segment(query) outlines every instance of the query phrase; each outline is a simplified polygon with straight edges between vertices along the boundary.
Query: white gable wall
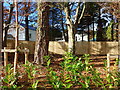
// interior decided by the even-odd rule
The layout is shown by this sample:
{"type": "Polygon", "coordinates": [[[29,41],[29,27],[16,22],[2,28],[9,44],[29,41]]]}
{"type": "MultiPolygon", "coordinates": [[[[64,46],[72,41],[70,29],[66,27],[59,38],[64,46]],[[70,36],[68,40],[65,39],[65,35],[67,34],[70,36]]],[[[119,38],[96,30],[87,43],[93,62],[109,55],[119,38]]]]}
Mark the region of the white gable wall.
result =
{"type": "MultiPolygon", "coordinates": [[[[19,28],[19,34],[18,39],[21,40],[25,40],[25,28],[21,26],[19,28]]],[[[9,30],[8,29],[8,34],[11,34],[14,38],[16,35],[16,28],[11,26],[9,30]]]]}
{"type": "MultiPolygon", "coordinates": [[[[21,40],[25,40],[25,28],[21,26],[19,26],[19,34],[18,39],[21,40]]],[[[9,31],[8,29],[8,34],[11,34],[14,38],[16,35],[16,31],[15,24],[12,24],[10,27],[9,31]]],[[[35,41],[36,39],[36,31],[32,30],[29,29],[29,36],[30,34],[29,40],[31,41],[35,41]]],[[[3,35],[4,37],[4,34],[3,35]]]]}

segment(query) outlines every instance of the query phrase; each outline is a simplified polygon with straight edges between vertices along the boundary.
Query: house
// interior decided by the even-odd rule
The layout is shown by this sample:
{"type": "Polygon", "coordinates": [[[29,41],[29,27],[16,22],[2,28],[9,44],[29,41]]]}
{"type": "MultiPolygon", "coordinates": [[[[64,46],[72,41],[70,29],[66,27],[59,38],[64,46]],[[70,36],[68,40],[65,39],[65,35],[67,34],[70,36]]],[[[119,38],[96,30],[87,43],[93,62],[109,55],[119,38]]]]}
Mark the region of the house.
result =
{"type": "Polygon", "coordinates": [[[75,37],[76,41],[82,41],[83,38],[83,42],[84,41],[88,41],[88,35],[87,34],[83,34],[83,36],[82,38],[82,34],[75,34],[75,37]]]}
{"type": "MultiPolygon", "coordinates": [[[[62,33],[59,29],[53,28],[51,30],[50,28],[49,35],[50,41],[65,41],[64,37],[63,32],[62,33]]],[[[78,30],[78,31],[75,35],[75,41],[88,41],[88,37],[87,28],[86,30],[85,28],[83,33],[82,30],[78,30]]],[[[16,29],[16,24],[14,23],[15,24],[11,24],[9,27],[8,34],[7,38],[10,39],[15,39],[16,29]]],[[[29,31],[29,40],[31,41],[35,41],[36,39],[36,31],[37,27],[29,26],[28,25],[29,31]]],[[[22,23],[20,24],[19,25],[19,40],[25,40],[25,29],[26,25],[22,23]]],[[[91,33],[89,38],[91,42],[93,39],[91,36],[91,33]]],[[[90,34],[91,32],[93,30],[90,30],[90,34]]]]}
{"type": "MultiPolygon", "coordinates": [[[[29,31],[29,40],[31,41],[35,41],[36,39],[36,31],[37,27],[29,26],[28,25],[29,31]]],[[[20,25],[25,28],[27,26],[25,24],[21,23],[20,25]]],[[[24,31],[24,41],[25,39],[25,29],[24,31]]]]}
{"type": "MultiPolygon", "coordinates": [[[[31,41],[35,41],[36,39],[36,27],[30,26],[28,26],[29,30],[29,40],[31,41]]],[[[21,40],[25,40],[25,27],[26,25],[22,23],[20,24],[19,25],[19,34],[18,39],[21,40]]],[[[14,37],[13,38],[14,40],[16,33],[16,24],[14,23],[10,25],[9,28],[8,32],[7,39],[9,39],[8,36],[14,37]]],[[[3,36],[4,38],[4,34],[3,32],[3,36]]],[[[11,37],[11,39],[12,39],[12,38],[11,37]]]]}

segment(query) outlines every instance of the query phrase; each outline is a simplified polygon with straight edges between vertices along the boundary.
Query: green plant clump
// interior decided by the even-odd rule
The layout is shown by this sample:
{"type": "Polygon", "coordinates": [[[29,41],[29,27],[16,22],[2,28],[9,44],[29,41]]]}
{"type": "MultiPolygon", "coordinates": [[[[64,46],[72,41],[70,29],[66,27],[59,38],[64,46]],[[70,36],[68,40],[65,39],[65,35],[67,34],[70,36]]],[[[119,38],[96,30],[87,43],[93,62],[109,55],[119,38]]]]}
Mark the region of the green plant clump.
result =
{"type": "MultiPolygon", "coordinates": [[[[6,88],[11,89],[17,89],[24,88],[25,84],[26,83],[19,83],[18,85],[19,79],[18,81],[18,77],[23,76],[19,74],[21,73],[17,74],[19,73],[15,74],[13,72],[13,68],[11,64],[8,64],[5,69],[6,74],[3,79],[2,82],[3,80],[3,86],[0,88],[3,88],[8,89],[6,88]]],[[[28,61],[27,60],[26,64],[23,64],[23,65],[25,69],[25,72],[27,72],[23,74],[27,75],[26,79],[25,77],[26,81],[24,81],[28,83],[27,88],[37,88],[38,86],[39,80],[37,80],[35,79],[35,75],[37,71],[36,69],[37,67],[28,61]]]]}
{"type": "Polygon", "coordinates": [[[17,79],[19,75],[18,73],[16,74],[13,73],[13,69],[11,64],[8,64],[5,69],[5,71],[6,75],[4,77],[2,81],[3,81],[3,85],[2,88],[7,89],[7,88],[16,89],[21,88],[17,86],[17,79]]]}
{"type": "MultiPolygon", "coordinates": [[[[102,77],[103,75],[103,73],[99,73],[101,72],[95,68],[93,64],[92,66],[90,63],[92,60],[90,59],[90,55],[88,54],[83,55],[81,58],[78,58],[78,57],[71,54],[72,53],[68,53],[63,57],[63,61],[59,64],[59,68],[57,71],[56,69],[51,67],[51,60],[49,56],[47,56],[43,59],[46,59],[47,63],[47,67],[46,65],[47,71],[47,82],[44,83],[47,83],[55,89],[72,88],[78,87],[79,88],[118,88],[120,85],[120,71],[119,73],[117,69],[115,69],[111,72],[107,72],[106,61],[104,61],[104,65],[103,69],[105,73],[104,72],[104,77],[102,77]]],[[[19,83],[18,77],[23,76],[19,73],[15,74],[13,72],[13,68],[11,64],[8,64],[5,69],[6,74],[2,80],[4,84],[2,87],[2,88],[19,89],[23,88],[27,86],[27,88],[32,89],[32,88],[36,89],[38,88],[39,80],[37,80],[35,76],[39,70],[38,71],[37,66],[27,61],[26,64],[23,64],[25,73],[23,74],[27,76],[27,78],[25,82],[28,84],[24,85],[26,83],[19,83]]],[[[120,60],[116,59],[116,64],[115,62],[114,66],[118,66],[118,61],[120,60]]]]}
{"type": "MultiPolygon", "coordinates": [[[[75,56],[70,53],[68,53],[63,57],[64,61],[60,63],[61,69],[60,68],[59,73],[51,67],[50,66],[50,59],[48,59],[47,66],[48,73],[47,76],[48,82],[52,87],[56,89],[65,88],[74,88],[75,86],[79,86],[81,88],[88,88],[92,87],[101,88],[115,88],[120,85],[120,80],[119,82],[120,78],[118,77],[119,75],[120,74],[115,72],[117,71],[111,73],[111,72],[106,73],[104,78],[100,77],[102,76],[102,72],[101,74],[95,67],[94,69],[94,65],[92,65],[88,62],[91,62],[89,55],[90,56],[89,54],[82,55],[84,56],[81,58],[79,58],[75,56]]],[[[107,70],[107,69],[103,69],[106,70],[107,70]]],[[[104,67],[106,68],[106,66],[104,67]]]]}

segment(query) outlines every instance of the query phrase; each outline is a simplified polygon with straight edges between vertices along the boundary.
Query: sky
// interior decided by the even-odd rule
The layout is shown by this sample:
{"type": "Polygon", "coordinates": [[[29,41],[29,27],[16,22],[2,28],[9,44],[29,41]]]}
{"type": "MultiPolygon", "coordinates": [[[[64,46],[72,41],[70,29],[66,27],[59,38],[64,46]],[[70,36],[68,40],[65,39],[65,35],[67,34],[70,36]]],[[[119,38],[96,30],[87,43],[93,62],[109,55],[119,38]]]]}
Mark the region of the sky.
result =
{"type": "MultiPolygon", "coordinates": [[[[32,21],[33,20],[38,16],[37,13],[37,11],[35,11],[35,12],[30,14],[28,18],[28,19],[32,21]]],[[[8,10],[10,8],[10,4],[12,4],[14,3],[8,0],[4,0],[6,1],[3,3],[3,7],[4,5],[8,10]]],[[[25,25],[24,19],[25,21],[25,17],[24,16],[20,16],[19,14],[18,21],[20,21],[20,23],[24,23],[25,25]]],[[[33,26],[37,27],[37,23],[33,22],[30,22],[29,25],[35,25],[33,26]]],[[[15,9],[14,7],[14,11],[17,11],[15,9]]],[[[11,22],[14,23],[14,22],[15,21],[11,22]]],[[[19,9],[19,8],[18,7],[18,9],[19,9]]],[[[18,13],[19,13],[19,12],[18,11],[18,13]]]]}
{"type": "MultiPolygon", "coordinates": [[[[100,12],[101,14],[101,19],[103,19],[107,21],[107,22],[104,27],[108,26],[112,19],[111,20],[111,15],[108,13],[103,13],[103,12],[105,8],[102,8],[100,12]]],[[[38,16],[37,11],[29,15],[29,20],[36,18],[38,16]]],[[[10,5],[6,2],[4,2],[4,6],[8,8],[9,10],[10,5]]],[[[37,27],[37,23],[33,22],[30,22],[29,25],[35,25],[33,26],[37,27]]],[[[94,24],[94,31],[97,31],[97,25],[99,24],[95,23],[94,24]]],[[[20,21],[22,17],[22,20],[25,20],[25,17],[23,16],[19,16],[18,20],[19,18],[19,22],[20,21]]],[[[56,27],[60,27],[62,26],[58,23],[53,25],[56,27]]],[[[89,26],[90,30],[93,30],[93,23],[90,25],[89,26]]],[[[89,29],[87,27],[83,30],[87,31],[89,29]]],[[[114,16],[113,18],[115,21],[116,23],[116,19],[114,16]]],[[[23,21],[19,23],[24,23],[25,25],[25,21],[23,21]]],[[[73,12],[72,15],[75,15],[75,12],[73,12]]],[[[73,9],[74,11],[75,7],[74,5],[73,9]]],[[[74,17],[72,20],[74,21],[74,17]]],[[[13,3],[11,2],[10,2],[11,4],[13,3]]],[[[78,4],[74,4],[76,5],[78,4]]],[[[82,7],[82,4],[81,5],[82,7]]],[[[14,10],[15,12],[15,9],[14,10]]],[[[66,21],[65,20],[65,22],[66,22],[66,21]]]]}
{"type": "MultiPolygon", "coordinates": [[[[107,21],[106,25],[105,26],[105,27],[108,26],[112,19],[111,20],[111,15],[108,13],[103,13],[103,12],[105,8],[102,8],[100,12],[101,12],[101,19],[103,19],[107,21]]],[[[36,18],[38,15],[37,16],[37,11],[29,15],[29,20],[32,19],[36,18]]],[[[8,4],[8,2],[12,4],[14,2],[9,2],[9,0],[4,0],[7,2],[4,2],[4,6],[6,6],[9,10],[10,4],[8,4]]],[[[28,23],[31,25],[35,25],[33,26],[37,27],[37,23],[33,22],[28,23]]],[[[19,18],[19,22],[21,19],[24,20],[25,20],[25,17],[23,16],[19,16],[18,20],[19,18]]],[[[94,23],[95,27],[94,31],[95,30],[96,32],[97,28],[97,23],[94,23]]],[[[55,24],[54,26],[61,26],[59,24],[55,24]]],[[[92,23],[90,26],[91,30],[93,27],[92,23]]],[[[116,18],[114,17],[113,17],[115,21],[116,23],[116,18]]],[[[24,21],[20,22],[25,24],[25,22],[24,21]]],[[[75,9],[75,6],[72,8],[75,9]]],[[[75,5],[77,5],[76,3],[75,5]]],[[[81,3],[81,5],[82,5],[82,4],[81,3]]],[[[14,10],[15,12],[15,9],[14,10]]],[[[73,14],[74,16],[74,13],[73,14]]],[[[73,19],[74,21],[74,18],[73,19]]]]}

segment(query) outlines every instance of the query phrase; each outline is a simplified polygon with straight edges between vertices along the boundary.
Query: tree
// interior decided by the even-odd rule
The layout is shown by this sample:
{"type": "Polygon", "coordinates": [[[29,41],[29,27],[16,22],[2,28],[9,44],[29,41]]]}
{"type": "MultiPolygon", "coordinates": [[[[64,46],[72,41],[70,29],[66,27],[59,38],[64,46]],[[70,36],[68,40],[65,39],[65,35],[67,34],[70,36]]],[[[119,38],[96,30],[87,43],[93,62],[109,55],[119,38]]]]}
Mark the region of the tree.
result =
{"type": "Polygon", "coordinates": [[[100,8],[99,10],[98,23],[97,38],[97,41],[101,41],[104,40],[103,35],[103,27],[102,22],[103,22],[100,16],[101,16],[100,12],[100,8]]]}
{"type": "Polygon", "coordinates": [[[63,10],[65,14],[64,13],[65,16],[67,28],[68,30],[67,29],[68,33],[68,52],[70,52],[74,54],[75,54],[75,34],[78,28],[78,24],[79,25],[82,18],[84,14],[85,8],[85,3],[77,2],[78,3],[72,2],[73,3],[69,2],[59,2],[61,3],[56,3],[56,6],[62,10],[63,10]]]}
{"type": "MultiPolygon", "coordinates": [[[[103,7],[106,7],[106,10],[113,15],[116,16],[116,17],[118,21],[118,59],[120,59],[120,2],[118,1],[114,2],[111,2],[107,3],[109,2],[105,3],[97,3],[99,4],[103,7]]],[[[120,60],[119,63],[118,68],[120,72],[120,60]]]]}
{"type": "Polygon", "coordinates": [[[12,19],[12,14],[13,14],[14,4],[10,4],[10,8],[8,9],[4,7],[4,19],[6,19],[4,20],[5,21],[5,27],[4,30],[5,32],[4,33],[5,36],[4,36],[4,42],[3,42],[4,47],[6,47],[7,45],[6,43],[7,42],[7,33],[8,33],[9,25],[10,25],[12,19]],[[7,16],[5,16],[6,14],[8,14],[7,16]],[[9,14],[8,13],[9,13],[9,14]]]}
{"type": "Polygon", "coordinates": [[[83,5],[83,9],[81,10],[80,4],[82,4],[79,2],[78,2],[76,7],[75,10],[75,15],[76,16],[71,16],[71,14],[72,8],[70,8],[72,4],[73,6],[73,3],[71,3],[67,2],[66,4],[65,2],[64,11],[66,15],[66,19],[68,31],[68,52],[72,52],[70,53],[75,54],[75,35],[78,25],[79,24],[82,17],[84,13],[85,9],[85,3],[82,3],[83,5]],[[73,17],[75,18],[73,21],[73,17]]]}
{"type": "Polygon", "coordinates": [[[49,42],[48,38],[49,24],[49,7],[50,9],[49,4],[48,2],[41,2],[43,3],[39,2],[38,3],[38,28],[36,34],[37,32],[36,37],[35,48],[34,59],[34,63],[40,64],[44,64],[44,56],[48,55],[48,50],[49,42]]]}
{"type": "MultiPolygon", "coordinates": [[[[56,6],[56,7],[55,6],[51,8],[50,13],[52,13],[50,14],[50,18],[52,22],[52,26],[53,28],[57,28],[60,29],[63,32],[63,35],[66,42],[68,41],[68,33],[67,34],[66,23],[65,22],[67,22],[65,21],[65,18],[63,13],[64,13],[63,9],[61,8],[60,9],[56,6]],[[53,14],[51,15],[51,14],[53,14]],[[56,26],[57,26],[57,27],[56,26]]],[[[51,26],[51,25],[50,25],[51,26]]]]}
{"type": "MultiPolygon", "coordinates": [[[[0,25],[0,50],[1,50],[3,45],[2,41],[2,37],[3,33],[2,35],[3,27],[3,4],[0,0],[0,22],[1,20],[0,25]]],[[[3,56],[2,58],[2,52],[0,52],[0,61],[1,71],[2,71],[3,65],[2,64],[3,58],[2,60],[3,56]]],[[[4,83],[0,82],[0,86],[2,86],[2,84],[4,83]]],[[[0,75],[2,75],[2,72],[1,72],[0,71],[0,75]]],[[[0,81],[2,81],[2,78],[0,78],[0,81]]]]}
{"type": "MultiPolygon", "coordinates": [[[[65,18],[63,14],[63,10],[58,8],[57,6],[54,6],[50,8],[50,14],[49,17],[50,17],[50,22],[49,22],[50,23],[50,27],[51,27],[50,33],[51,33],[50,36],[51,39],[53,36],[51,35],[52,33],[54,34],[52,30],[52,28],[54,30],[56,29],[56,30],[61,30],[63,37],[65,39],[65,41],[68,41],[68,35],[67,35],[67,32],[66,32],[67,30],[65,28],[66,28],[66,24],[65,24],[65,18]]],[[[57,33],[56,34],[55,36],[57,35],[57,33]]],[[[54,40],[53,38],[52,40],[54,40]]],[[[56,4],[56,3],[55,3],[56,4]]],[[[56,32],[57,32],[57,31],[56,32]]],[[[58,31],[59,32],[59,31],[58,31]]],[[[59,33],[58,34],[59,34],[59,33]]]]}
{"type": "Polygon", "coordinates": [[[30,7],[29,3],[30,5],[30,2],[26,2],[25,5],[24,9],[25,11],[25,21],[26,25],[25,30],[25,40],[28,41],[29,41],[29,26],[28,28],[29,23],[28,18],[29,14],[28,13],[30,7]]]}
{"type": "MultiPolygon", "coordinates": [[[[29,31],[28,26],[32,24],[36,25],[35,24],[38,22],[36,21],[37,19],[35,15],[37,15],[33,13],[37,12],[36,11],[36,3],[34,2],[19,2],[18,5],[19,9],[18,7],[19,16],[18,14],[19,20],[19,24],[24,23],[26,23],[25,30],[25,40],[29,40],[29,31]],[[34,14],[33,16],[31,17],[32,14],[34,14]]],[[[15,22],[15,16],[14,3],[10,2],[3,2],[5,3],[4,6],[4,22],[5,26],[4,29],[5,33],[4,42],[4,46],[6,46],[7,38],[8,29],[11,28],[9,26],[15,22]]]]}
{"type": "MultiPolygon", "coordinates": [[[[21,17],[25,17],[25,20],[24,21],[26,25],[25,28],[25,40],[28,41],[29,41],[29,23],[32,23],[29,21],[35,22],[33,18],[32,19],[32,20],[28,17],[36,11],[36,3],[34,2],[21,2],[23,3],[19,4],[19,16],[21,17]]],[[[33,15],[33,17],[34,17],[34,16],[33,15]]],[[[22,21],[23,21],[23,20],[22,19],[22,21]]]]}

